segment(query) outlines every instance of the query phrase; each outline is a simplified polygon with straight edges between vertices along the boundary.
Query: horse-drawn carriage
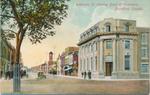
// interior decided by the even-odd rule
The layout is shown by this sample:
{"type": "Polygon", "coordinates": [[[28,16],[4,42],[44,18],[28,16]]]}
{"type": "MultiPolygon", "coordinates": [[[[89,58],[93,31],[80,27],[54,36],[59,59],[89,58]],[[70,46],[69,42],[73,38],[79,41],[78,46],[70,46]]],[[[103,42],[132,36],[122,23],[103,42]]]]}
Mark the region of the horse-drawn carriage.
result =
{"type": "Polygon", "coordinates": [[[46,74],[45,76],[44,72],[38,72],[38,79],[46,79],[46,74]]]}

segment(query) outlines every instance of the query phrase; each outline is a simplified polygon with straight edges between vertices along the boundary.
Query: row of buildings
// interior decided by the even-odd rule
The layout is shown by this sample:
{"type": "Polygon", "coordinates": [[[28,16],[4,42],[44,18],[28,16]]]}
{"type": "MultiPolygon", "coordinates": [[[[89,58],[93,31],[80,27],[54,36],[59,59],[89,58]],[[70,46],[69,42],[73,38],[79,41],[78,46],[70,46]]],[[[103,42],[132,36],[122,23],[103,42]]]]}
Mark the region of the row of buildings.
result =
{"type": "Polygon", "coordinates": [[[53,52],[49,52],[49,58],[47,62],[46,61],[42,64],[35,66],[31,67],[31,70],[34,72],[44,72],[46,74],[50,73],[51,74],[56,74],[57,73],[56,69],[57,71],[57,66],[56,61],[53,60],[53,52]]]}
{"type": "Polygon", "coordinates": [[[78,73],[78,49],[79,51],[78,47],[69,47],[65,49],[64,52],[61,53],[56,60],[57,61],[54,61],[53,56],[54,56],[53,52],[49,52],[49,60],[46,62],[45,62],[42,64],[32,67],[31,70],[35,72],[44,72],[46,75],[46,73],[49,74],[47,73],[51,74],[64,75],[76,76],[78,75],[77,71],[78,73]]]}
{"type": "MultiPolygon", "coordinates": [[[[13,76],[13,65],[15,62],[15,49],[11,44],[11,43],[4,39],[0,36],[0,78],[3,78],[1,77],[5,78],[9,77],[12,78],[13,76]]],[[[23,67],[23,65],[21,57],[20,56],[21,67],[23,67]]]]}
{"type": "Polygon", "coordinates": [[[57,68],[57,73],[58,75],[62,75],[77,76],[78,74],[78,54],[79,48],[77,47],[69,47],[65,48],[65,51],[60,54],[57,59],[58,69],[57,68]]]}
{"type": "Polygon", "coordinates": [[[91,27],[80,35],[80,40],[78,44],[79,48],[79,59],[78,76],[82,78],[82,72],[86,72],[90,71],[91,73],[91,77],[95,79],[102,79],[108,77],[112,78],[113,79],[123,79],[130,78],[128,79],[135,78],[148,78],[150,74],[149,72],[150,70],[150,28],[141,27],[137,27],[136,25],[136,21],[134,20],[118,19],[108,18],[97,23],[93,26],[91,27]]]}
{"type": "Polygon", "coordinates": [[[47,73],[56,72],[56,63],[57,62],[53,61],[53,52],[49,52],[49,59],[46,63],[46,61],[42,64],[35,66],[31,67],[31,70],[34,72],[44,72],[46,74],[47,73]]]}

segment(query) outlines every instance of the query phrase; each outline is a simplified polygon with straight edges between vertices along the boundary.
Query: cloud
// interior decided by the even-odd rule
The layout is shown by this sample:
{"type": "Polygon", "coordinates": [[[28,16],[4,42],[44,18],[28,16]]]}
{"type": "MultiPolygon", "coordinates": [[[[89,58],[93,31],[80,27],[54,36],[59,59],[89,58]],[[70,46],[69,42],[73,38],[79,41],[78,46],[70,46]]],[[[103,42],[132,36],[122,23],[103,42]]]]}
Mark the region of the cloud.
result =
{"type": "Polygon", "coordinates": [[[112,8],[113,9],[109,8],[106,8],[99,7],[95,8],[95,9],[92,14],[91,21],[87,26],[85,29],[85,30],[89,28],[98,22],[102,20],[104,20],[104,18],[110,18],[123,19],[127,19],[136,20],[137,22],[137,26],[145,27],[149,27],[150,25],[150,21],[148,11],[146,9],[140,10],[116,10],[112,8]]]}

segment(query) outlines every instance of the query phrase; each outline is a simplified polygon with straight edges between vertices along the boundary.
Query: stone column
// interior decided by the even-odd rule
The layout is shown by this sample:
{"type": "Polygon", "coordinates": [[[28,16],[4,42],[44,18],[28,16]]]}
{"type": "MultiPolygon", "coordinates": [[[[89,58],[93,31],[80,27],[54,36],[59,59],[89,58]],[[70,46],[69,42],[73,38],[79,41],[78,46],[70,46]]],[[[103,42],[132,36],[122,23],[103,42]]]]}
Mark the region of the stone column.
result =
{"type": "Polygon", "coordinates": [[[116,39],[113,39],[113,67],[112,78],[116,78],[116,54],[117,56],[116,50],[117,46],[116,48],[116,39]]]}
{"type": "Polygon", "coordinates": [[[135,52],[136,53],[135,51],[134,53],[135,48],[134,50],[135,41],[133,40],[131,40],[131,71],[134,72],[134,67],[135,65],[133,64],[137,62],[134,60],[134,56],[136,56],[135,52]]]}
{"type": "MultiPolygon", "coordinates": [[[[82,47],[80,45],[79,49],[79,53],[77,54],[79,54],[78,59],[79,62],[78,65],[79,63],[78,68],[78,76],[82,77],[81,72],[82,74],[82,69],[80,68],[82,68],[81,55],[81,51],[82,47]]],[[[59,72],[59,71],[58,70],[58,72],[59,72]]]]}
{"type": "Polygon", "coordinates": [[[98,38],[97,43],[97,53],[96,51],[97,59],[97,72],[101,71],[100,70],[100,42],[98,38]]]}
{"type": "Polygon", "coordinates": [[[103,54],[103,40],[100,40],[100,58],[99,56],[100,60],[100,69],[99,70],[100,78],[104,78],[104,72],[103,69],[104,71],[103,66],[103,61],[104,63],[103,59],[104,55],[103,54]]]}

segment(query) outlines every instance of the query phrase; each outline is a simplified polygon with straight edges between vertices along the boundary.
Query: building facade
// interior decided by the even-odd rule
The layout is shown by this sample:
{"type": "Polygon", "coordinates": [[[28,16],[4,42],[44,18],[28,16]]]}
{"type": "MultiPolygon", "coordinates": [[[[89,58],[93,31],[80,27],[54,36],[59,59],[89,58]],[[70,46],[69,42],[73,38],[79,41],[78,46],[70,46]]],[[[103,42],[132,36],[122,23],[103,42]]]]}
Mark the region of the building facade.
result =
{"type": "Polygon", "coordinates": [[[11,43],[6,40],[1,38],[0,39],[0,77],[3,78],[1,77],[7,78],[8,77],[12,78],[13,76],[12,77],[13,73],[13,65],[15,62],[15,48],[10,44],[11,43]]]}
{"type": "Polygon", "coordinates": [[[137,30],[139,33],[139,39],[138,37],[139,41],[139,45],[138,43],[139,50],[137,51],[139,51],[139,55],[140,57],[138,59],[140,71],[140,78],[142,78],[146,79],[144,78],[148,79],[150,75],[149,71],[150,73],[150,29],[149,28],[145,28],[139,27],[141,28],[137,28],[137,30]]]}
{"type": "Polygon", "coordinates": [[[61,65],[56,67],[58,67],[57,72],[60,72],[59,75],[63,75],[76,76],[78,75],[78,54],[79,48],[77,47],[69,47],[65,48],[65,51],[60,55],[59,55],[58,59],[58,63],[56,64],[61,65]]]}
{"type": "MultiPolygon", "coordinates": [[[[99,22],[84,32],[80,35],[80,40],[78,44],[79,46],[79,64],[78,75],[79,77],[83,77],[83,73],[89,74],[87,73],[91,71],[91,77],[94,79],[102,79],[108,77],[112,78],[113,79],[119,79],[144,78],[148,77],[149,73],[149,62],[150,58],[149,57],[149,51],[150,47],[149,43],[150,39],[148,35],[150,35],[150,29],[148,28],[138,28],[136,25],[136,21],[134,20],[118,19],[108,18],[101,21],[99,22]]],[[[88,78],[88,76],[85,77],[88,78]]]]}

